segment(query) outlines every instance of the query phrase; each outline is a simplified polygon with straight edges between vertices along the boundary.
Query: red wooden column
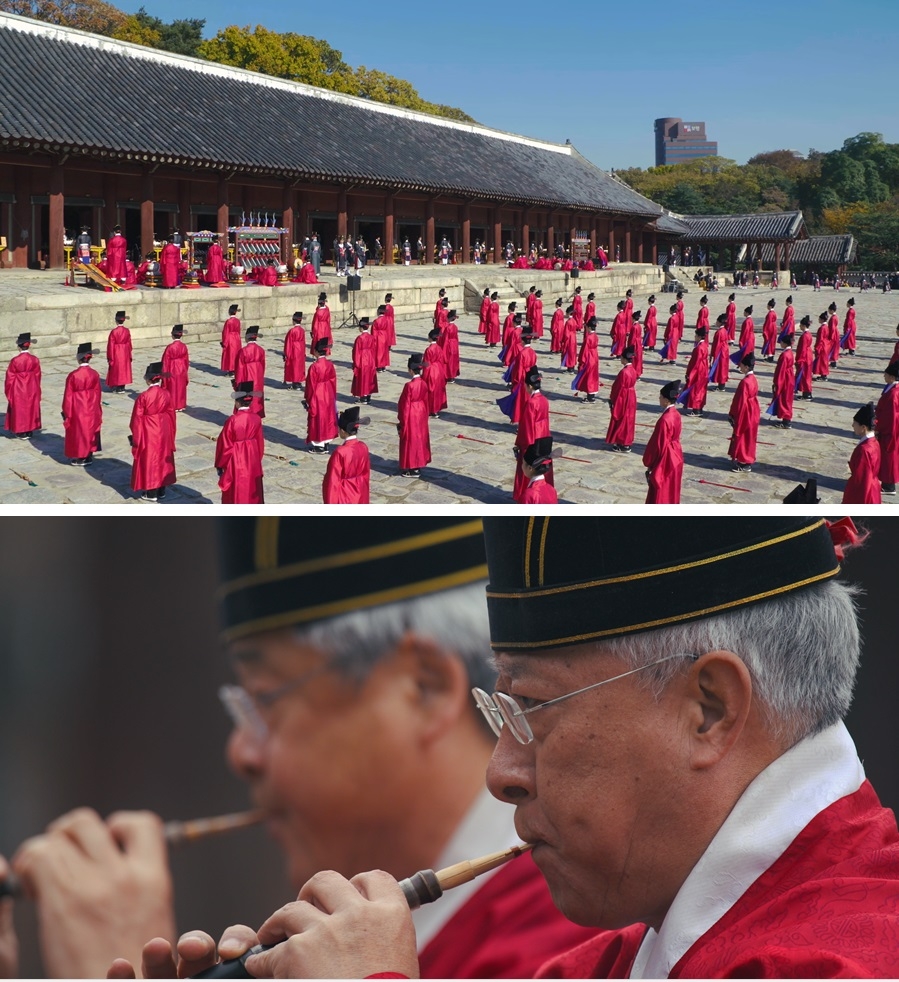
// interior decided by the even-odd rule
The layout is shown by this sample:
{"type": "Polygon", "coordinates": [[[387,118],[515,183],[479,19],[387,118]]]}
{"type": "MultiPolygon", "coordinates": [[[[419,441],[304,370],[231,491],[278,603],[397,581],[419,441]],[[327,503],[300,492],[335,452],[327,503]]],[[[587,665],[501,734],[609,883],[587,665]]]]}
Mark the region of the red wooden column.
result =
{"type": "Polygon", "coordinates": [[[590,259],[592,260],[596,258],[597,240],[597,218],[594,214],[590,220],[590,259]]]}
{"type": "Polygon", "coordinates": [[[548,257],[552,258],[554,251],[555,241],[554,243],[555,233],[554,219],[551,210],[548,214],[547,241],[546,245],[548,257]]]}
{"type": "Polygon", "coordinates": [[[16,166],[14,172],[15,203],[13,207],[12,237],[8,245],[13,268],[27,268],[29,261],[29,246],[33,231],[31,227],[31,202],[32,170],[23,166],[16,166]]]}
{"type": "Polygon", "coordinates": [[[529,209],[525,208],[522,213],[522,222],[521,235],[522,241],[521,245],[522,253],[527,257],[530,247],[530,213],[529,209]]]}
{"type": "Polygon", "coordinates": [[[651,248],[652,264],[657,266],[658,262],[658,244],[657,233],[654,229],[652,233],[652,244],[651,248]]]}
{"type": "Polygon", "coordinates": [[[282,204],[281,227],[289,230],[287,236],[281,236],[281,260],[283,264],[291,265],[293,257],[292,245],[297,239],[295,217],[295,193],[290,182],[285,181],[282,191],[282,204]]]}
{"type": "Polygon", "coordinates": [[[187,241],[185,233],[189,231],[195,231],[192,227],[192,217],[190,212],[191,192],[191,181],[182,179],[178,181],[178,202],[179,208],[177,224],[181,231],[184,244],[186,245],[187,241]]]}
{"type": "MultiPolygon", "coordinates": [[[[775,274],[779,274],[781,269],[781,242],[774,242],[774,270],[775,274]]],[[[777,277],[779,280],[779,275],[777,277]]]]}
{"type": "Polygon", "coordinates": [[[220,176],[217,183],[217,224],[216,229],[220,237],[219,243],[222,247],[227,258],[229,218],[230,214],[229,203],[229,183],[226,177],[220,176]]]}
{"type": "Polygon", "coordinates": [[[392,265],[394,261],[395,219],[395,198],[393,193],[385,194],[384,215],[384,233],[382,243],[382,256],[381,260],[382,264],[392,265]]]}
{"type": "Polygon", "coordinates": [[[469,201],[466,201],[462,207],[462,262],[466,264],[471,262],[471,206],[469,201]]]}
{"type": "Polygon", "coordinates": [[[644,244],[645,234],[642,230],[638,233],[637,254],[637,262],[642,264],[644,261],[644,244]]]}
{"type": "MultiPolygon", "coordinates": [[[[112,174],[104,174],[102,180],[104,204],[101,226],[92,237],[93,244],[99,246],[101,239],[109,240],[113,228],[118,222],[117,193],[117,183],[116,176],[112,174]]],[[[148,168],[144,168],[144,174],[148,173],[148,168]]]]}
{"type": "Polygon", "coordinates": [[[502,263],[501,255],[503,244],[501,240],[502,236],[501,212],[498,207],[493,209],[493,263],[502,263]]]}
{"type": "Polygon", "coordinates": [[[154,234],[154,186],[153,177],[148,167],[143,172],[142,180],[140,210],[141,228],[141,255],[145,256],[153,250],[154,234]]]}
{"type": "Polygon", "coordinates": [[[572,215],[570,219],[569,232],[569,258],[574,262],[574,245],[577,229],[577,216],[572,215]]]}
{"type": "Polygon", "coordinates": [[[435,201],[433,196],[428,198],[426,208],[426,237],[425,242],[426,250],[426,254],[425,258],[428,265],[433,264],[434,258],[434,251],[436,242],[435,231],[435,201]]]}
{"type": "Polygon", "coordinates": [[[64,250],[63,246],[64,232],[64,170],[61,164],[57,162],[51,165],[49,180],[49,254],[47,258],[47,268],[62,268],[64,264],[64,250]]]}
{"type": "Polygon", "coordinates": [[[337,234],[338,238],[342,236],[345,238],[347,234],[348,215],[347,214],[347,191],[342,189],[338,193],[338,210],[337,223],[338,221],[337,234]]]}
{"type": "Polygon", "coordinates": [[[632,233],[630,220],[625,224],[625,236],[624,259],[625,262],[632,262],[632,233]]]}
{"type": "Polygon", "coordinates": [[[610,219],[609,221],[608,242],[608,259],[611,264],[615,259],[615,225],[614,220],[610,219]]]}

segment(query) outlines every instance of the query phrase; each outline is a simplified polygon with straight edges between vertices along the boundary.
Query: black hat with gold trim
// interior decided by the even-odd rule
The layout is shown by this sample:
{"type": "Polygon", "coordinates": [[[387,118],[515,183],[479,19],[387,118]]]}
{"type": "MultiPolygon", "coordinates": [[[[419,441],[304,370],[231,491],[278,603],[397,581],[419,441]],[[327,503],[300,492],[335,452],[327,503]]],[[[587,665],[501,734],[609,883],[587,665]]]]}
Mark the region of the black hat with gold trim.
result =
{"type": "Polygon", "coordinates": [[[502,517],[483,519],[490,581],[486,591],[493,649],[532,652],[636,633],[711,616],[785,594],[836,576],[840,567],[826,522],[815,518],[681,518],[673,520],[608,518],[502,517]]]}
{"type": "Polygon", "coordinates": [[[225,640],[229,641],[262,631],[317,622],[350,612],[414,598],[487,579],[481,520],[450,518],[381,518],[376,522],[354,517],[335,523],[309,518],[282,517],[224,518],[218,520],[222,585],[220,591],[225,640]]]}

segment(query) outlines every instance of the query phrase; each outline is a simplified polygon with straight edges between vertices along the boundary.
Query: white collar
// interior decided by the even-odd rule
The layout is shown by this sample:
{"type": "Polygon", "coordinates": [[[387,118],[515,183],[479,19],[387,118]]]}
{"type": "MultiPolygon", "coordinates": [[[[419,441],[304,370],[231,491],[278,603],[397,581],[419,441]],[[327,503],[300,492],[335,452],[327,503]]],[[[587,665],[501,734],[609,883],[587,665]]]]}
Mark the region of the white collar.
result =
{"type": "Polygon", "coordinates": [[[541,474],[537,475],[530,481],[529,486],[531,486],[539,481],[545,481],[545,475],[541,474]]]}
{"type": "Polygon", "coordinates": [[[773,864],[811,820],[834,802],[857,791],[866,778],[853,741],[842,721],[813,736],[802,740],[762,771],[744,792],[681,887],[658,932],[649,929],[638,952],[629,978],[665,978],[687,950],[731,909],[754,882],[773,864]]]}
{"type": "MultiPolygon", "coordinates": [[[[514,826],[514,808],[494,798],[485,788],[481,791],[471,807],[456,829],[438,860],[435,870],[478,856],[505,849],[520,841],[514,826]]],[[[493,871],[448,892],[435,903],[426,905],[413,912],[412,917],[415,926],[419,953],[431,941],[470,897],[497,871],[493,871]]]]}
{"type": "Polygon", "coordinates": [[[870,439],[874,439],[876,435],[874,431],[870,431],[863,436],[859,439],[858,443],[861,444],[870,439]]]}
{"type": "Polygon", "coordinates": [[[358,438],[357,434],[352,434],[348,435],[344,442],[345,444],[351,440],[354,440],[358,438]]]}

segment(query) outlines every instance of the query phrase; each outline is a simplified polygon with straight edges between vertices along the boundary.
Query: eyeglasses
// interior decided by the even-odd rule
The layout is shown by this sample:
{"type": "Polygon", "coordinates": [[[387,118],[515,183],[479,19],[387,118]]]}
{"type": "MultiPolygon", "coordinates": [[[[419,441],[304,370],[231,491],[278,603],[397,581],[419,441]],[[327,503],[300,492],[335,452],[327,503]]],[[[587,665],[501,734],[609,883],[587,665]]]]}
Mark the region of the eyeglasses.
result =
{"type": "Polygon", "coordinates": [[[511,733],[520,744],[526,745],[533,741],[534,735],[526,716],[532,713],[603,685],[677,658],[689,658],[695,661],[700,656],[691,652],[672,655],[601,681],[527,708],[522,708],[513,696],[502,692],[494,692],[492,695],[480,688],[472,688],[472,694],[476,703],[496,736],[500,736],[504,725],[507,725],[511,733]]]}
{"type": "Polygon", "coordinates": [[[218,695],[235,728],[243,730],[257,742],[262,743],[268,738],[269,728],[262,714],[278,700],[317,676],[329,670],[332,666],[322,665],[269,691],[252,693],[238,685],[225,685],[219,688],[218,695]]]}

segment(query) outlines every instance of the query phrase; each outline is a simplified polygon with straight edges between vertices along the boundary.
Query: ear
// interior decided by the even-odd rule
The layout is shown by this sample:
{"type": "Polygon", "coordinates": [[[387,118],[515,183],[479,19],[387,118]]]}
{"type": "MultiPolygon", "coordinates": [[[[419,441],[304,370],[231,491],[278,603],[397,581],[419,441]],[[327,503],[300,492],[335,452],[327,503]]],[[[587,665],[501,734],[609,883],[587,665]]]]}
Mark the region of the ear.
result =
{"type": "Polygon", "coordinates": [[[688,682],[690,705],[688,714],[689,736],[691,743],[690,762],[694,770],[705,770],[719,763],[734,747],[743,732],[751,711],[753,690],[751,676],[744,662],[735,653],[724,650],[715,650],[702,655],[692,666],[688,682]]]}

